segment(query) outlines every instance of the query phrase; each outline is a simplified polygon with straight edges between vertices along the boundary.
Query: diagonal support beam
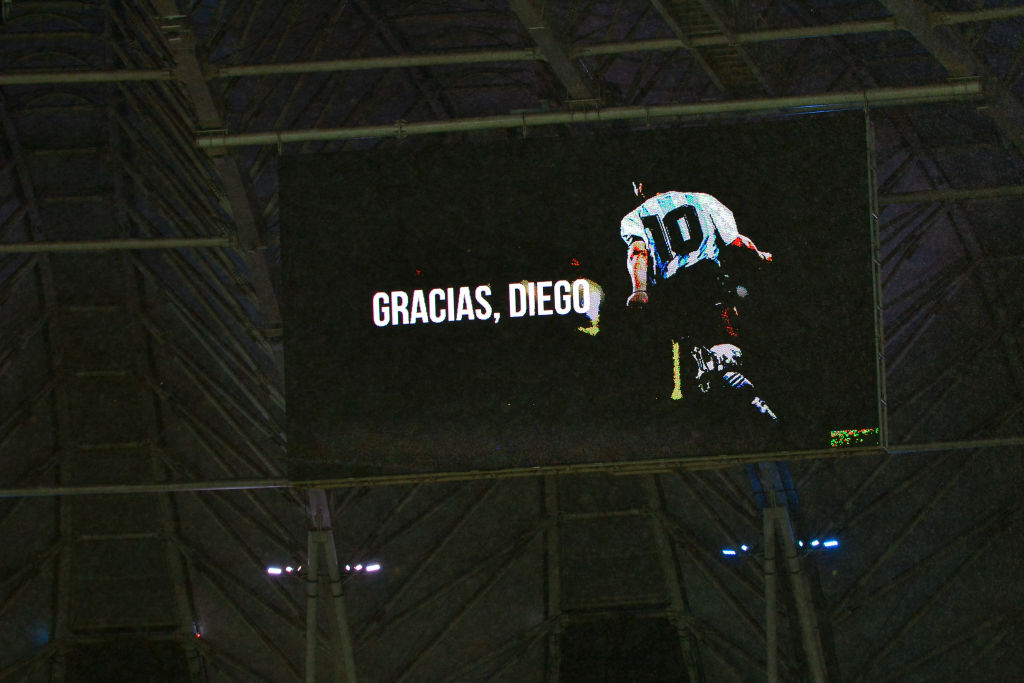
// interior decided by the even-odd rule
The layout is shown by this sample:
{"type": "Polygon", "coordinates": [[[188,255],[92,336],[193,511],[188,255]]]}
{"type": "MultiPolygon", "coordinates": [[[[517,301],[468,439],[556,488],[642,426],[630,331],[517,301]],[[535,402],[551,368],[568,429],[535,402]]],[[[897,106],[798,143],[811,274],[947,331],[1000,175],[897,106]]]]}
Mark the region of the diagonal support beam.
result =
{"type": "Polygon", "coordinates": [[[657,475],[651,475],[643,478],[643,485],[647,495],[653,534],[657,552],[669,600],[671,618],[676,628],[688,682],[697,683],[706,681],[700,650],[700,624],[692,612],[684,587],[683,577],[680,570],[678,554],[664,525],[664,510],[666,506],[664,489],[657,475]]]}
{"type": "Polygon", "coordinates": [[[332,642],[331,651],[334,661],[333,680],[356,683],[357,676],[352,639],[349,627],[331,519],[331,511],[324,489],[310,489],[309,494],[309,506],[312,517],[308,538],[308,547],[305,682],[316,683],[317,679],[316,661],[317,645],[317,613],[321,557],[326,563],[331,595],[331,602],[334,612],[336,641],[332,642]]]}
{"type": "MultiPolygon", "coordinates": [[[[222,150],[210,150],[215,166],[222,180],[227,202],[237,230],[237,239],[251,276],[264,326],[264,332],[270,344],[275,362],[276,383],[282,387],[284,374],[281,314],[277,297],[272,285],[271,270],[262,213],[253,194],[251,184],[244,175],[235,157],[222,150]]],[[[180,15],[174,0],[154,0],[153,4],[167,32],[178,75],[194,107],[200,130],[224,129],[225,122],[200,62],[193,33],[184,24],[185,18],[180,15]]]]}
{"type": "Polygon", "coordinates": [[[811,680],[822,683],[826,680],[827,672],[823,644],[809,584],[798,555],[788,509],[784,506],[774,506],[763,509],[765,537],[766,636],[768,671],[768,681],[777,681],[777,627],[774,592],[777,586],[774,543],[780,541],[789,574],[793,596],[796,605],[804,653],[808,667],[807,672],[811,680]]]}
{"type": "MultiPolygon", "coordinates": [[[[47,255],[37,260],[37,279],[46,320],[46,339],[49,373],[54,382],[53,401],[56,426],[53,448],[58,455],[57,478],[60,485],[72,484],[70,473],[72,447],[71,434],[72,424],[69,399],[65,384],[62,380],[66,342],[55,322],[58,298],[52,263],[47,255]]],[[[64,681],[67,669],[67,642],[71,626],[72,557],[71,544],[64,542],[61,546],[57,564],[53,620],[51,633],[55,646],[52,661],[51,679],[58,683],[64,681]]],[[[43,237],[45,224],[36,199],[36,193],[30,170],[15,123],[8,111],[6,101],[0,92],[0,129],[3,133],[15,166],[19,196],[28,209],[29,236],[37,240],[43,237]]],[[[70,501],[62,501],[57,503],[57,521],[59,538],[64,541],[71,537],[72,509],[70,501]]]]}
{"type": "Polygon", "coordinates": [[[882,0],[882,4],[890,11],[900,27],[910,32],[921,45],[955,78],[978,77],[986,81],[987,111],[1003,135],[1015,149],[1024,158],[1024,107],[1013,94],[998,84],[982,61],[953,28],[941,25],[942,20],[923,0],[882,0]]]}
{"type": "Polygon", "coordinates": [[[772,94],[772,89],[760,71],[712,6],[704,0],[649,0],[671,30],[693,57],[719,90],[726,93],[738,94],[759,92],[772,94]],[[722,42],[698,49],[694,42],[696,38],[705,39],[709,37],[721,38],[722,42]]]}
{"type": "Polygon", "coordinates": [[[570,47],[560,39],[555,30],[548,24],[541,9],[534,0],[508,0],[508,4],[530,35],[540,52],[545,58],[561,84],[565,87],[572,100],[595,100],[597,96],[596,89],[589,76],[585,71],[582,63],[572,57],[570,47]]]}

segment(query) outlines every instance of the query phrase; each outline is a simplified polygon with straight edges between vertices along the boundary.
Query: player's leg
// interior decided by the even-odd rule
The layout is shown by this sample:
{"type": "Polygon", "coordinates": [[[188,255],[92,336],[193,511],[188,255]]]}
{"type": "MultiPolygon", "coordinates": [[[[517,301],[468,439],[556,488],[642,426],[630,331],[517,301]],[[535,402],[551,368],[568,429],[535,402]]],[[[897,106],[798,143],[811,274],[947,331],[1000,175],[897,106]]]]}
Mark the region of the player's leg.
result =
{"type": "Polygon", "coordinates": [[[696,346],[690,351],[697,367],[696,379],[700,390],[705,393],[711,392],[714,387],[723,388],[738,399],[751,406],[753,410],[773,421],[777,421],[778,417],[766,401],[756,393],[753,382],[740,370],[743,364],[743,351],[737,346],[729,342],[708,347],[696,346]]]}

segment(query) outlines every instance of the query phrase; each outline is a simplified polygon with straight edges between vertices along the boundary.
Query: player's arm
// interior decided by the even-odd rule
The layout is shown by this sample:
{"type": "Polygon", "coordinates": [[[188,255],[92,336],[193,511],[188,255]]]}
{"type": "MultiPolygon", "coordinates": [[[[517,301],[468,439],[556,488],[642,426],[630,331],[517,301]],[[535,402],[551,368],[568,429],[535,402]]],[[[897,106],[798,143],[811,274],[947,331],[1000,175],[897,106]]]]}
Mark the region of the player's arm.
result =
{"type": "Polygon", "coordinates": [[[749,249],[755,252],[759,258],[770,263],[772,260],[772,254],[768,252],[760,251],[751,239],[743,234],[737,233],[736,237],[730,244],[730,246],[749,249]]]}
{"type": "Polygon", "coordinates": [[[772,255],[768,252],[760,251],[749,237],[739,233],[733,212],[713,196],[705,194],[698,194],[703,209],[708,213],[724,243],[730,246],[752,250],[763,260],[768,262],[772,261],[772,255]]]}
{"type": "Polygon", "coordinates": [[[632,286],[632,292],[627,301],[627,307],[641,307],[647,303],[648,273],[650,254],[644,235],[644,226],[636,210],[624,216],[620,224],[620,235],[627,246],[627,268],[632,286]]]}
{"type": "Polygon", "coordinates": [[[632,286],[632,293],[627,300],[627,306],[631,307],[642,306],[648,302],[647,288],[648,284],[648,272],[649,254],[646,243],[641,238],[635,238],[628,247],[627,258],[627,268],[630,275],[632,286]]]}

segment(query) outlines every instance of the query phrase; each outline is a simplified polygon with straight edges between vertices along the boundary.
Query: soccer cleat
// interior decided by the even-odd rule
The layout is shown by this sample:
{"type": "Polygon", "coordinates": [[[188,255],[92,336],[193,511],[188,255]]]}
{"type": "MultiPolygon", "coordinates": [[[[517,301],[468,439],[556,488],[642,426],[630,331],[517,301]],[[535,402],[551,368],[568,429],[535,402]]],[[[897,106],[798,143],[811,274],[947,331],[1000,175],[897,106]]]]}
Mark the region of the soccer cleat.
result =
{"type": "Polygon", "coordinates": [[[751,403],[760,413],[766,415],[775,422],[779,419],[764,400],[755,396],[751,403]]]}

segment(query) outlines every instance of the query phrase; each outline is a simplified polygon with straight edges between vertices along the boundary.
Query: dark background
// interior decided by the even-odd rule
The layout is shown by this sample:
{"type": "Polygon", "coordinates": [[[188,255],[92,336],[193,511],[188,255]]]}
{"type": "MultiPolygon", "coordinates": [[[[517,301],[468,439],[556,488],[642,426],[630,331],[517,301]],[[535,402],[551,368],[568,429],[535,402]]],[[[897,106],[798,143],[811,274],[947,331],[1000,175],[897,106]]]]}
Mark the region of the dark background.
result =
{"type": "MultiPolygon", "coordinates": [[[[513,139],[503,144],[390,150],[281,159],[283,273],[290,474],[299,478],[457,470],[828,447],[831,429],[877,426],[865,138],[861,117],[829,115],[717,128],[678,128],[619,135],[513,139]],[[648,189],[709,192],[734,212],[740,231],[775,256],[772,264],[760,264],[749,251],[725,249],[722,265],[751,292],[740,304],[739,344],[746,356],[745,373],[782,418],[774,428],[734,407],[701,400],[670,402],[671,361],[665,289],[653,288],[649,310],[633,315],[624,305],[630,289],[618,221],[637,205],[629,182],[640,178],[648,189]],[[377,328],[370,313],[373,292],[491,284],[491,303],[503,319],[377,328]],[[509,319],[505,300],[508,282],[583,278],[599,282],[606,293],[599,334],[592,338],[575,330],[589,321],[578,315],[509,319]]],[[[679,279],[671,303],[686,296],[679,279]]],[[[684,375],[689,369],[687,349],[682,348],[684,375]]]]}

